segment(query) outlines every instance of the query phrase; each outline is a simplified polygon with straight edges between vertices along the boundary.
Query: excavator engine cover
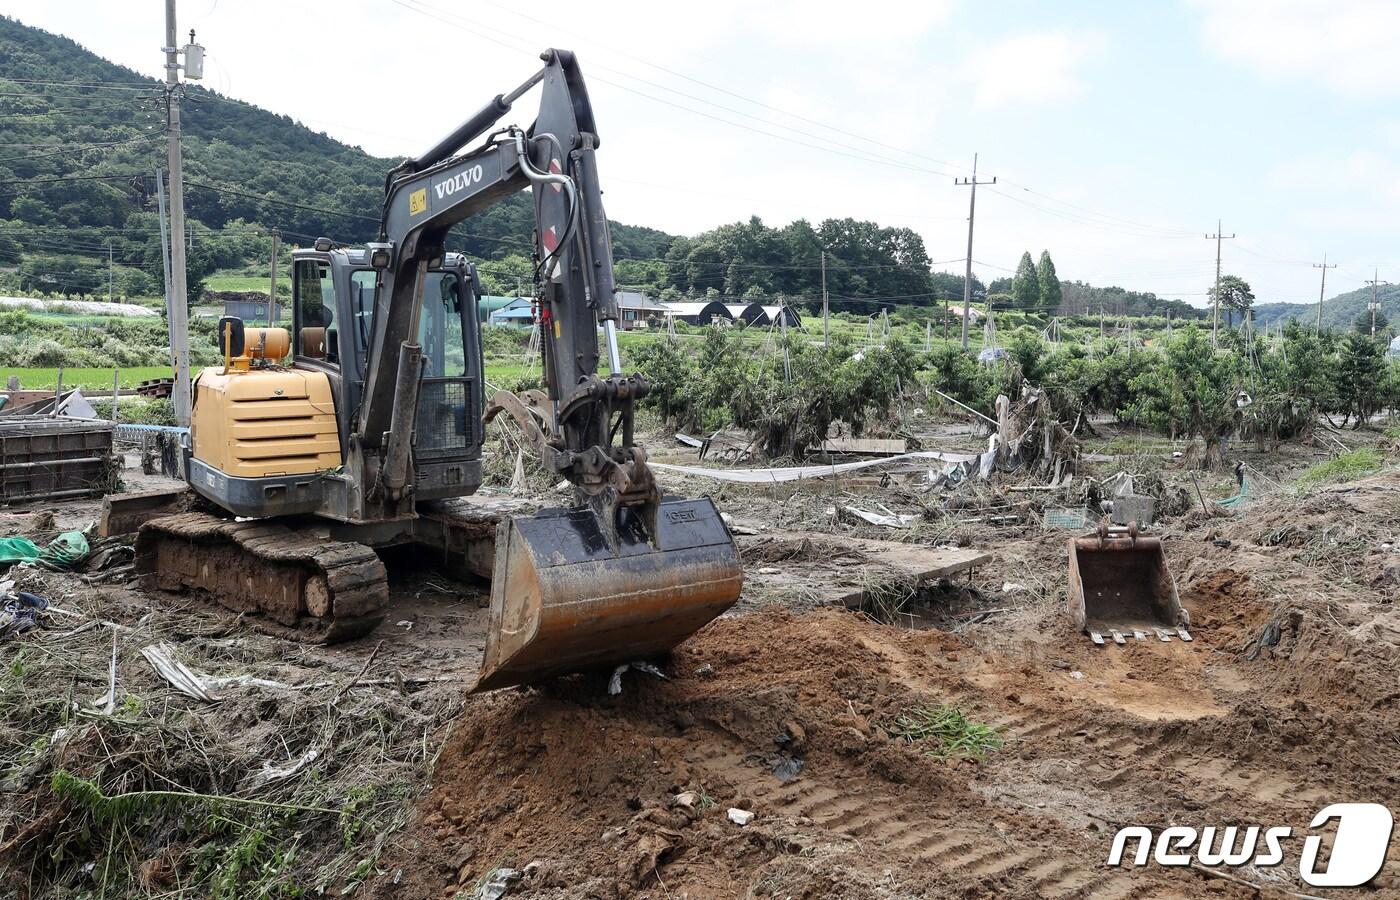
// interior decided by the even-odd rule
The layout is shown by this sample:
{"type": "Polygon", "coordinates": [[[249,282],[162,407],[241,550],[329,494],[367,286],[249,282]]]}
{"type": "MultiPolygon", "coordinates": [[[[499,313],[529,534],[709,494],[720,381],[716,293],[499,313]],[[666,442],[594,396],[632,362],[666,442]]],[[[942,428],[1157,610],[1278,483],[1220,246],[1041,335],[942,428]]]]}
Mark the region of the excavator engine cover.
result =
{"type": "Polygon", "coordinates": [[[658,508],[655,542],[648,540],[633,507],[620,508],[617,550],[611,548],[592,510],[549,509],[534,516],[509,518],[498,526],[488,634],[484,662],[473,693],[539,680],[557,674],[640,660],[664,653],[728,609],[739,597],[743,577],[734,541],[710,498],[662,500],[658,508]]]}
{"type": "Polygon", "coordinates": [[[1164,550],[1160,538],[1138,535],[1135,523],[1127,528],[1101,528],[1098,533],[1072,539],[1070,543],[1067,601],[1068,611],[1075,624],[1101,643],[1103,635],[1110,635],[1115,643],[1123,643],[1122,635],[1154,636],[1165,640],[1172,632],[1189,641],[1186,624],[1174,580],[1168,568],[1164,550]]]}

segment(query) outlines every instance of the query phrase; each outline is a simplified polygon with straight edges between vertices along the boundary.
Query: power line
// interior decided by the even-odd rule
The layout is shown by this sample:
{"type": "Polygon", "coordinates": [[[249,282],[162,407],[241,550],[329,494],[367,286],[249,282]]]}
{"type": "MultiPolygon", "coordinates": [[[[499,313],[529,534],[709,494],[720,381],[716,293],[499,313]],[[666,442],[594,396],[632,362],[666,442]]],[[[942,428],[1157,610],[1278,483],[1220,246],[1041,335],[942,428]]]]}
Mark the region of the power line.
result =
{"type": "Polygon", "coordinates": [[[137,143],[146,143],[160,140],[161,136],[143,136],[102,143],[95,143],[87,145],[73,145],[73,149],[59,149],[48,152],[0,158],[0,162],[6,162],[48,158],[88,152],[95,150],[111,149],[121,146],[137,143]]]}
{"type": "Polygon", "coordinates": [[[977,176],[978,155],[974,153],[974,160],[971,178],[955,178],[955,184],[961,186],[971,186],[968,221],[968,235],[961,330],[961,345],[964,350],[968,349],[971,296],[972,287],[973,241],[975,217],[975,207],[976,189],[979,184],[996,184],[996,176],[989,181],[978,181],[977,176]]]}
{"type": "Polygon", "coordinates": [[[1325,294],[1326,273],[1329,268],[1333,269],[1337,268],[1337,264],[1327,265],[1327,255],[1325,252],[1322,263],[1316,263],[1312,264],[1313,268],[1321,269],[1321,284],[1319,296],[1316,329],[1317,333],[1321,333],[1322,321],[1323,301],[1325,294]]]}
{"type": "Polygon", "coordinates": [[[327,209],[254,194],[220,187],[201,182],[185,180],[186,186],[270,204],[279,205],[327,215],[358,219],[376,223],[380,222],[380,217],[327,209]]]}
{"type": "MultiPolygon", "coordinates": [[[[897,161],[848,144],[835,144],[847,150],[839,150],[829,145],[833,141],[777,123],[771,123],[747,113],[662,85],[602,64],[595,67],[633,79],[648,86],[689,98],[724,111],[782,128],[810,139],[805,141],[790,136],[743,124],[653,95],[624,84],[595,75],[591,79],[637,95],[653,102],[673,107],[688,113],[802,147],[867,162],[895,167],[903,170],[945,176],[950,173],[897,161]]],[[[395,4],[514,51],[534,55],[534,51],[482,33],[481,28],[512,36],[508,33],[476,21],[467,26],[447,11],[439,11],[413,0],[392,0],[395,4]]]]}
{"type": "Polygon", "coordinates": [[[1217,232],[1213,234],[1206,234],[1204,238],[1215,240],[1217,245],[1216,262],[1215,287],[1213,307],[1212,326],[1212,346],[1218,346],[1218,326],[1220,299],[1221,267],[1221,242],[1225,239],[1234,239],[1236,234],[1225,235],[1221,233],[1220,220],[1217,221],[1217,232]]]}
{"type": "Polygon", "coordinates": [[[0,82],[6,82],[16,84],[100,89],[109,87],[115,89],[120,88],[130,90],[139,87],[147,89],[158,87],[158,83],[153,80],[121,81],[100,80],[80,81],[37,80],[0,77],[0,82]]]}
{"type": "MultiPolygon", "coordinates": [[[[700,86],[754,105],[816,126],[849,137],[952,168],[961,168],[961,165],[914,152],[873,138],[868,135],[840,128],[745,95],[653,62],[633,53],[627,53],[619,48],[611,47],[596,40],[583,36],[594,43],[649,67],[700,86]]],[[[560,27],[554,22],[547,22],[499,3],[490,4],[511,14],[539,24],[560,27]]],[[[560,28],[564,31],[578,34],[567,28],[560,28]]]]}

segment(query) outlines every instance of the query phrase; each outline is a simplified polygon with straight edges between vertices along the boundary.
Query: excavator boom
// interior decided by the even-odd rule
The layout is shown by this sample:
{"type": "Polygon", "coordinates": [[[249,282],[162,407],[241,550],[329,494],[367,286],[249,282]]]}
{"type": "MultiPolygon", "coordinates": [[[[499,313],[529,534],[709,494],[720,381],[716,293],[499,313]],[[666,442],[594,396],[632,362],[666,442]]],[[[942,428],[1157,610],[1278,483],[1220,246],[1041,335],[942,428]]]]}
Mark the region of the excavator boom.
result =
{"type": "Polygon", "coordinates": [[[483,428],[502,411],[517,423],[545,467],[574,486],[571,506],[501,521],[497,531],[488,640],[477,691],[664,653],[738,599],[743,577],[732,538],[710,499],[664,497],[633,434],[635,404],[651,390],[647,379],[621,371],[611,243],[596,163],[598,138],[581,72],[571,52],[549,50],[541,69],[512,91],[498,96],[421,156],[404,161],[387,175],[379,238],[361,250],[322,239],[294,254],[292,329],[250,328],[231,316],[218,325],[224,364],[199,375],[185,471],[190,488],[223,510],[156,518],[141,526],[135,568],[163,590],[198,590],[288,636],[324,642],[353,638],[378,626],[389,599],[386,573],[373,548],[418,542],[478,567],[485,533],[472,537],[442,504],[474,493],[481,482],[483,428]],[[445,248],[450,228],[528,188],[532,193],[535,223],[533,283],[541,335],[545,390],[485,397],[476,307],[481,288],[473,265],[445,248]],[[529,127],[495,126],[534,87],[540,91],[539,113],[529,127]]]}
{"type": "Polygon", "coordinates": [[[380,242],[369,249],[382,273],[358,436],[365,453],[367,496],[379,515],[392,516],[411,500],[408,427],[418,403],[414,344],[423,276],[441,257],[449,227],[528,186],[533,191],[535,215],[535,277],[546,391],[529,403],[507,392],[496,395],[484,414],[487,422],[504,411],[521,427],[545,466],[573,484],[574,506],[503,521],[498,530],[486,655],[475,690],[487,690],[575,670],[646,658],[665,652],[731,606],[739,596],[743,576],[732,537],[710,499],[664,498],[633,435],[634,406],[651,388],[643,377],[623,373],[616,335],[619,313],[615,293],[611,242],[595,160],[598,138],[582,75],[571,52],[551,50],[542,55],[545,66],[511,93],[497,97],[426,153],[403,164],[388,180],[380,242]],[[542,88],[539,116],[528,129],[510,127],[494,132],[483,147],[459,155],[460,147],[490,130],[519,97],[536,84],[542,88]]]}

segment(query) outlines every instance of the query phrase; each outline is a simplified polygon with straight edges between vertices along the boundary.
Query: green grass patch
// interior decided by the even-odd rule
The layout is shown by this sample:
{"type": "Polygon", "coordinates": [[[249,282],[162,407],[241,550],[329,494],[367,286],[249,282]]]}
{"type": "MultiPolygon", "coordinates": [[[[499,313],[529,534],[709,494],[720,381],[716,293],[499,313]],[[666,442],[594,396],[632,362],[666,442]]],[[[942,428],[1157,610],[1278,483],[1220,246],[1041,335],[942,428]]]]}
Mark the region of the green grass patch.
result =
{"type": "Polygon", "coordinates": [[[968,757],[982,760],[991,752],[1001,748],[1004,743],[998,729],[971,720],[958,708],[950,704],[934,706],[913,706],[898,715],[885,728],[891,736],[909,743],[927,744],[923,752],[927,755],[943,759],[968,757]]]}
{"type": "MultiPolygon", "coordinates": [[[[58,368],[0,367],[0,385],[6,385],[11,376],[19,376],[21,389],[28,390],[52,390],[57,388],[58,368]]],[[[114,368],[63,368],[63,384],[65,388],[74,387],[87,391],[111,390],[114,368]]],[[[172,377],[171,366],[166,365],[120,368],[120,388],[133,388],[142,381],[172,377]]]]}
{"type": "Polygon", "coordinates": [[[67,327],[79,326],[98,327],[105,327],[115,320],[129,320],[131,317],[113,316],[94,314],[73,314],[58,312],[35,312],[31,311],[29,315],[38,322],[52,323],[67,327]]]}
{"type": "Polygon", "coordinates": [[[483,366],[485,379],[497,388],[510,390],[521,379],[529,377],[540,377],[540,368],[538,364],[528,365],[516,362],[486,361],[483,366]]]}
{"type": "Polygon", "coordinates": [[[1384,459],[1377,451],[1367,448],[1362,448],[1339,455],[1335,458],[1311,467],[1298,478],[1298,486],[1305,488],[1332,481],[1342,481],[1356,479],[1376,471],[1383,465],[1384,459]]]}
{"type": "MultiPolygon", "coordinates": [[[[258,292],[267,295],[270,285],[270,272],[269,275],[259,276],[227,275],[215,275],[207,277],[204,282],[206,290],[215,291],[258,292]]],[[[285,282],[285,278],[279,278],[279,282],[285,282]]]]}

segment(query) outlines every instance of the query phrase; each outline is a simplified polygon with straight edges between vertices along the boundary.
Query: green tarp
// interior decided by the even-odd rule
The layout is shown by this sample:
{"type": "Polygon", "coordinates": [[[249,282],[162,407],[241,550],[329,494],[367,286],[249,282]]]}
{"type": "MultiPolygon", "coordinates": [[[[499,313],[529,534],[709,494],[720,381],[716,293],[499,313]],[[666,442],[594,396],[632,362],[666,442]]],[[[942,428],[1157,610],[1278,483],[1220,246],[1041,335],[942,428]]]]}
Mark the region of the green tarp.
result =
{"type": "Polygon", "coordinates": [[[64,532],[42,549],[26,538],[19,536],[0,538],[0,568],[20,562],[31,562],[49,569],[65,569],[83,560],[89,552],[88,542],[81,532],[64,532]]]}

